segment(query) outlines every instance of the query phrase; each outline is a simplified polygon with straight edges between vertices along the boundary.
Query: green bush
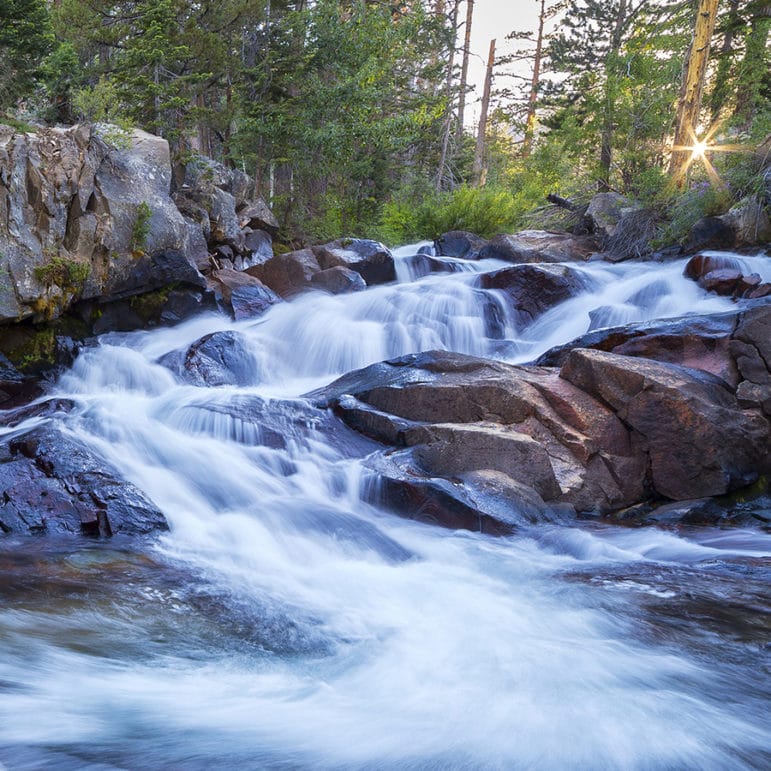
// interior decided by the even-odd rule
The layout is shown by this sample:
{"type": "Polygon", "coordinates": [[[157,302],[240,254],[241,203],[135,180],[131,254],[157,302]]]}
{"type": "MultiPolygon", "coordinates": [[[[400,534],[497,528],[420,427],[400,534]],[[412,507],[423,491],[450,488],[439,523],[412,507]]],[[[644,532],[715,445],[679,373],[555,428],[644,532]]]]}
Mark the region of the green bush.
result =
{"type": "Polygon", "coordinates": [[[408,198],[392,200],[382,207],[379,235],[386,243],[395,244],[406,243],[413,240],[438,237],[441,233],[453,230],[466,230],[484,237],[491,237],[495,234],[511,230],[520,215],[511,192],[498,188],[471,188],[463,186],[449,193],[427,194],[419,202],[408,198]]]}
{"type": "Polygon", "coordinates": [[[90,274],[91,266],[87,263],[79,262],[56,256],[51,259],[48,263],[35,267],[33,271],[36,279],[47,286],[57,286],[66,290],[79,290],[90,274]]]}
{"type": "Polygon", "coordinates": [[[143,254],[147,239],[150,232],[150,220],[152,215],[152,211],[148,203],[143,201],[138,205],[136,217],[132,231],[130,246],[131,252],[135,254],[143,254]]]}

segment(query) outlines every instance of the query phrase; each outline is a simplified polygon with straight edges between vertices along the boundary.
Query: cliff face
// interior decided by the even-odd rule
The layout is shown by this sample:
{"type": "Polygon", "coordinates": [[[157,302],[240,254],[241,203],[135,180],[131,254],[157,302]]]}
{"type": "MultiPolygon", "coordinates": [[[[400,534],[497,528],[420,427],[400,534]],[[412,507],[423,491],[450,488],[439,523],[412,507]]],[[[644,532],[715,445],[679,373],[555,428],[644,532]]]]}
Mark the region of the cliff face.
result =
{"type": "Polygon", "coordinates": [[[0,323],[32,317],[36,320],[56,318],[76,299],[114,299],[158,288],[169,280],[156,266],[159,259],[183,281],[204,284],[195,263],[206,256],[206,243],[201,232],[183,218],[171,197],[171,165],[167,141],[140,131],[120,132],[110,127],[77,126],[65,129],[42,129],[35,133],[22,134],[0,125],[0,323]]]}

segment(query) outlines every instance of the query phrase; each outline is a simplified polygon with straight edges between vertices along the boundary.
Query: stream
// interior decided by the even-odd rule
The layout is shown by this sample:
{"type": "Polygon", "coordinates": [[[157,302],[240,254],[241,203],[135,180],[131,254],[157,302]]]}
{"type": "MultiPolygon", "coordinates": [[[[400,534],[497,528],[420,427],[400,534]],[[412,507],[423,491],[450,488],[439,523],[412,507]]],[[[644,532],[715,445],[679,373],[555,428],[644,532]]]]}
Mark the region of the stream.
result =
{"type": "MultiPolygon", "coordinates": [[[[595,327],[728,310],[736,306],[682,277],[684,262],[572,265],[584,275],[587,290],[520,328],[500,294],[478,288],[478,274],[505,264],[442,259],[447,272],[423,274],[413,246],[396,251],[398,281],[345,296],[310,292],[246,322],[208,313],[171,329],[104,335],[58,380],[54,395],[76,401],[75,410],[55,417],[67,434],[90,445],[149,497],[167,517],[171,530],[140,552],[131,540],[89,541],[3,537],[0,547],[0,769],[567,769],[758,769],[771,767],[771,533],[747,529],[630,529],[587,520],[570,527],[543,523],[502,539],[407,521],[362,502],[363,458],[378,447],[307,404],[302,395],[357,367],[412,352],[441,349],[523,364],[595,327]],[[205,387],[182,384],[159,360],[214,331],[238,331],[247,342],[252,378],[240,386],[205,387]],[[238,407],[250,399],[264,402],[276,442],[238,407]]],[[[748,270],[771,280],[768,257],[742,257],[748,270]]]]}

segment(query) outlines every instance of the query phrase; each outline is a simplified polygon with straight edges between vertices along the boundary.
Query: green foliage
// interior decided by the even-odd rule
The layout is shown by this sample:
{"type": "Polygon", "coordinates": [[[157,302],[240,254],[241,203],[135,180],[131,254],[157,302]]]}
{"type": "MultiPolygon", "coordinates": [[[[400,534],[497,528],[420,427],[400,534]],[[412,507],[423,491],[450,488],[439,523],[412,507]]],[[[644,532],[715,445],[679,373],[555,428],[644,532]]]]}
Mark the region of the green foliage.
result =
{"type": "Polygon", "coordinates": [[[419,203],[412,199],[394,200],[384,205],[379,230],[379,236],[389,244],[401,244],[418,239],[438,237],[441,233],[453,230],[465,230],[487,237],[510,230],[522,212],[517,208],[514,198],[509,191],[489,187],[483,188],[461,187],[450,193],[427,194],[419,203]]]}
{"type": "Polygon", "coordinates": [[[94,123],[115,123],[122,117],[121,113],[120,102],[116,85],[112,80],[102,77],[94,84],[82,87],[74,91],[72,95],[72,109],[76,117],[82,121],[94,123]]]}
{"type": "Polygon", "coordinates": [[[14,106],[19,99],[31,94],[40,73],[41,62],[53,47],[54,43],[47,6],[45,0],[0,0],[0,111],[14,106]]]}
{"type": "Polygon", "coordinates": [[[152,211],[148,203],[143,201],[137,206],[135,221],[132,230],[130,245],[131,252],[135,254],[143,254],[150,231],[150,222],[152,215],[152,211]]]}
{"type": "Polygon", "coordinates": [[[693,225],[701,218],[707,216],[715,216],[725,213],[733,201],[729,189],[723,184],[715,185],[705,180],[698,182],[693,182],[685,191],[673,198],[668,207],[669,224],[663,232],[661,245],[680,243],[687,235],[693,225]]]}
{"type": "Polygon", "coordinates": [[[74,117],[72,106],[73,91],[81,84],[83,75],[75,46],[69,42],[60,42],[44,61],[41,68],[41,76],[47,91],[48,105],[44,112],[44,117],[47,122],[54,123],[71,123],[74,117]]]}
{"type": "Polygon", "coordinates": [[[66,290],[79,290],[90,275],[91,267],[89,263],[76,261],[55,255],[45,264],[35,267],[33,272],[36,279],[47,286],[56,286],[66,290]]]}

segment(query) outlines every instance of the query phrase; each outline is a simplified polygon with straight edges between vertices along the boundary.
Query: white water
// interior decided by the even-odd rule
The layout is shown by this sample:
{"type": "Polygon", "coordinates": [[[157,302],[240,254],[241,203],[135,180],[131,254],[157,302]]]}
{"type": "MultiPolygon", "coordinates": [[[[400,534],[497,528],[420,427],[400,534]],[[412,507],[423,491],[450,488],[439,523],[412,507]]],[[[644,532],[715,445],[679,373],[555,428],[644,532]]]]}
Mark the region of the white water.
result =
{"type": "MultiPolygon", "coordinates": [[[[438,348],[523,362],[588,330],[591,311],[601,308],[612,323],[731,309],[731,302],[704,293],[681,276],[683,265],[583,265],[591,290],[544,315],[530,329],[517,329],[499,296],[475,288],[476,271],[497,266],[463,263],[464,271],[408,280],[349,296],[309,294],[273,308],[259,320],[234,324],[219,316],[201,317],[174,329],[103,337],[101,347],[83,353],[57,389],[80,406],[62,420],[70,432],[98,449],[162,509],[172,528],[158,545],[159,559],[186,577],[169,589],[149,571],[82,606],[59,597],[45,608],[25,602],[0,609],[0,763],[10,768],[630,768],[761,768],[771,752],[766,683],[757,675],[761,651],[698,631],[656,636],[647,601],[686,602],[693,598],[693,575],[709,577],[710,565],[771,558],[771,536],[742,531],[723,537],[687,537],[664,531],[544,526],[505,540],[442,530],[395,518],[360,501],[360,457],[376,449],[338,428],[335,442],[325,433],[326,419],[297,397],[347,371],[405,353],[438,348]],[[253,383],[247,387],[203,388],[180,384],[157,359],[215,330],[242,332],[255,359],[253,383]],[[486,336],[485,305],[492,305],[505,326],[501,340],[486,336]],[[272,400],[258,413],[232,409],[252,397],[272,400]],[[285,441],[262,446],[266,421],[285,441]]],[[[745,258],[752,269],[769,273],[762,258],[745,258]]]]}

